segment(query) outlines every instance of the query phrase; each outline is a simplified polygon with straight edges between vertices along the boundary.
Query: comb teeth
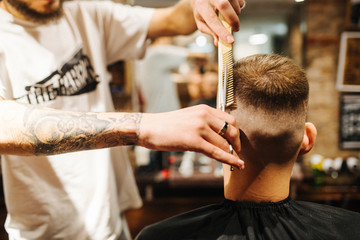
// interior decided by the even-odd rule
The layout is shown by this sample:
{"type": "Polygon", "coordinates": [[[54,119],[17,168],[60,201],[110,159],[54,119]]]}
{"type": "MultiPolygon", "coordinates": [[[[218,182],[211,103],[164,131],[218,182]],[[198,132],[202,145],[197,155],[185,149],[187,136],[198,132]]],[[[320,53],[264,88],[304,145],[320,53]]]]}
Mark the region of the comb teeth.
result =
{"type": "MultiPolygon", "coordinates": [[[[223,69],[227,68],[226,85],[225,94],[226,94],[225,106],[228,107],[234,103],[234,91],[233,72],[233,57],[232,50],[230,50],[223,54],[222,65],[223,69]]],[[[222,79],[224,79],[224,70],[222,74],[222,79]]]]}
{"type": "MultiPolygon", "coordinates": [[[[228,107],[234,103],[234,96],[233,65],[233,56],[232,45],[224,42],[220,39],[219,44],[218,51],[219,77],[222,77],[219,80],[219,87],[222,97],[221,101],[217,101],[220,103],[219,106],[224,112],[226,107],[228,107]]],[[[219,18],[226,29],[230,34],[232,31],[231,26],[227,22],[221,14],[219,14],[219,18]]]]}

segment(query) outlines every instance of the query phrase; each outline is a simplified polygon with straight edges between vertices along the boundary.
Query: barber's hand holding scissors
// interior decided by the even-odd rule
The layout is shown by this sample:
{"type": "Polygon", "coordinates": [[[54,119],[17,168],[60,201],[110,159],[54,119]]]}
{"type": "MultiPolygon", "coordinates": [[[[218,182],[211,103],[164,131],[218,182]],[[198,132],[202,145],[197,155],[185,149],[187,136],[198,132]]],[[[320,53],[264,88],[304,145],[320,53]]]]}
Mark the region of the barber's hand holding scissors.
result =
{"type": "Polygon", "coordinates": [[[229,144],[227,140],[231,143],[236,152],[240,152],[240,134],[234,117],[220,110],[204,105],[200,105],[171,112],[152,114],[144,114],[140,124],[138,145],[153,149],[168,151],[194,151],[202,153],[216,160],[240,168],[245,164],[233,154],[229,153],[229,144]]]}
{"type": "Polygon", "coordinates": [[[238,16],[243,8],[244,8],[246,3],[245,0],[192,0],[192,3],[195,20],[198,28],[201,32],[214,36],[214,43],[217,47],[219,38],[228,43],[234,43],[234,38],[223,26],[221,22],[217,16],[217,12],[221,13],[232,28],[232,31],[239,31],[240,27],[240,21],[238,16]]]}

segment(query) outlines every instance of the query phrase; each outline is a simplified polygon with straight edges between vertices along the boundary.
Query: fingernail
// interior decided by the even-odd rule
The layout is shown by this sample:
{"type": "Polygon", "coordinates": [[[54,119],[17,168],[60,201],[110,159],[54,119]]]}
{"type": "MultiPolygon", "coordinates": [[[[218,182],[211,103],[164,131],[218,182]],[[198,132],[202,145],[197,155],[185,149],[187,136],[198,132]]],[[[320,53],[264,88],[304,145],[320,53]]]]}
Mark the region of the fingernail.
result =
{"type": "Polygon", "coordinates": [[[235,41],[234,40],[233,36],[227,36],[227,43],[231,43],[235,41]]]}
{"type": "Polygon", "coordinates": [[[238,169],[240,170],[244,169],[244,161],[243,161],[239,159],[238,160],[238,169]]]}
{"type": "Polygon", "coordinates": [[[213,35],[214,43],[215,46],[218,46],[218,37],[215,35],[213,35]]]}
{"type": "Polygon", "coordinates": [[[243,170],[245,167],[245,165],[240,165],[242,166],[237,166],[238,170],[243,170]]]}

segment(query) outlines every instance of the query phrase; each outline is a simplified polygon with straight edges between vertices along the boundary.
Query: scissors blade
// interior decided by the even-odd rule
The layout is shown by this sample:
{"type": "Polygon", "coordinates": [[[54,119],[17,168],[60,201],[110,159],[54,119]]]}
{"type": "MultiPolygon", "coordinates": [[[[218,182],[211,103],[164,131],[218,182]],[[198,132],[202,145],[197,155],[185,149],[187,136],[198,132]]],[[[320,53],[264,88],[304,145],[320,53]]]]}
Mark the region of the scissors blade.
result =
{"type": "Polygon", "coordinates": [[[222,89],[221,94],[222,92],[221,99],[221,110],[224,111],[225,111],[226,101],[226,96],[227,80],[227,63],[225,63],[225,65],[223,77],[222,84],[223,82],[222,86],[222,89]]]}

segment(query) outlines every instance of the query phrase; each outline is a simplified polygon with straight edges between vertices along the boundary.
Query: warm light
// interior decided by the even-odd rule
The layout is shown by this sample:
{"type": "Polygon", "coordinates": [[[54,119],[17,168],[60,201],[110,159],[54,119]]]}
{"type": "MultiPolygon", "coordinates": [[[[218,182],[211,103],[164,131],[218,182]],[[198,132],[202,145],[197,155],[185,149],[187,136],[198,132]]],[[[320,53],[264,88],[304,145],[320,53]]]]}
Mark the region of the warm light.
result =
{"type": "Polygon", "coordinates": [[[262,34],[254,34],[249,37],[249,43],[252,45],[260,45],[266,43],[268,40],[268,36],[266,34],[260,33],[262,34]]]}
{"type": "Polygon", "coordinates": [[[207,40],[205,36],[198,36],[196,39],[196,43],[199,47],[203,47],[207,44],[207,40]]]}
{"type": "Polygon", "coordinates": [[[304,2],[304,0],[295,0],[295,2],[304,2]]]}

